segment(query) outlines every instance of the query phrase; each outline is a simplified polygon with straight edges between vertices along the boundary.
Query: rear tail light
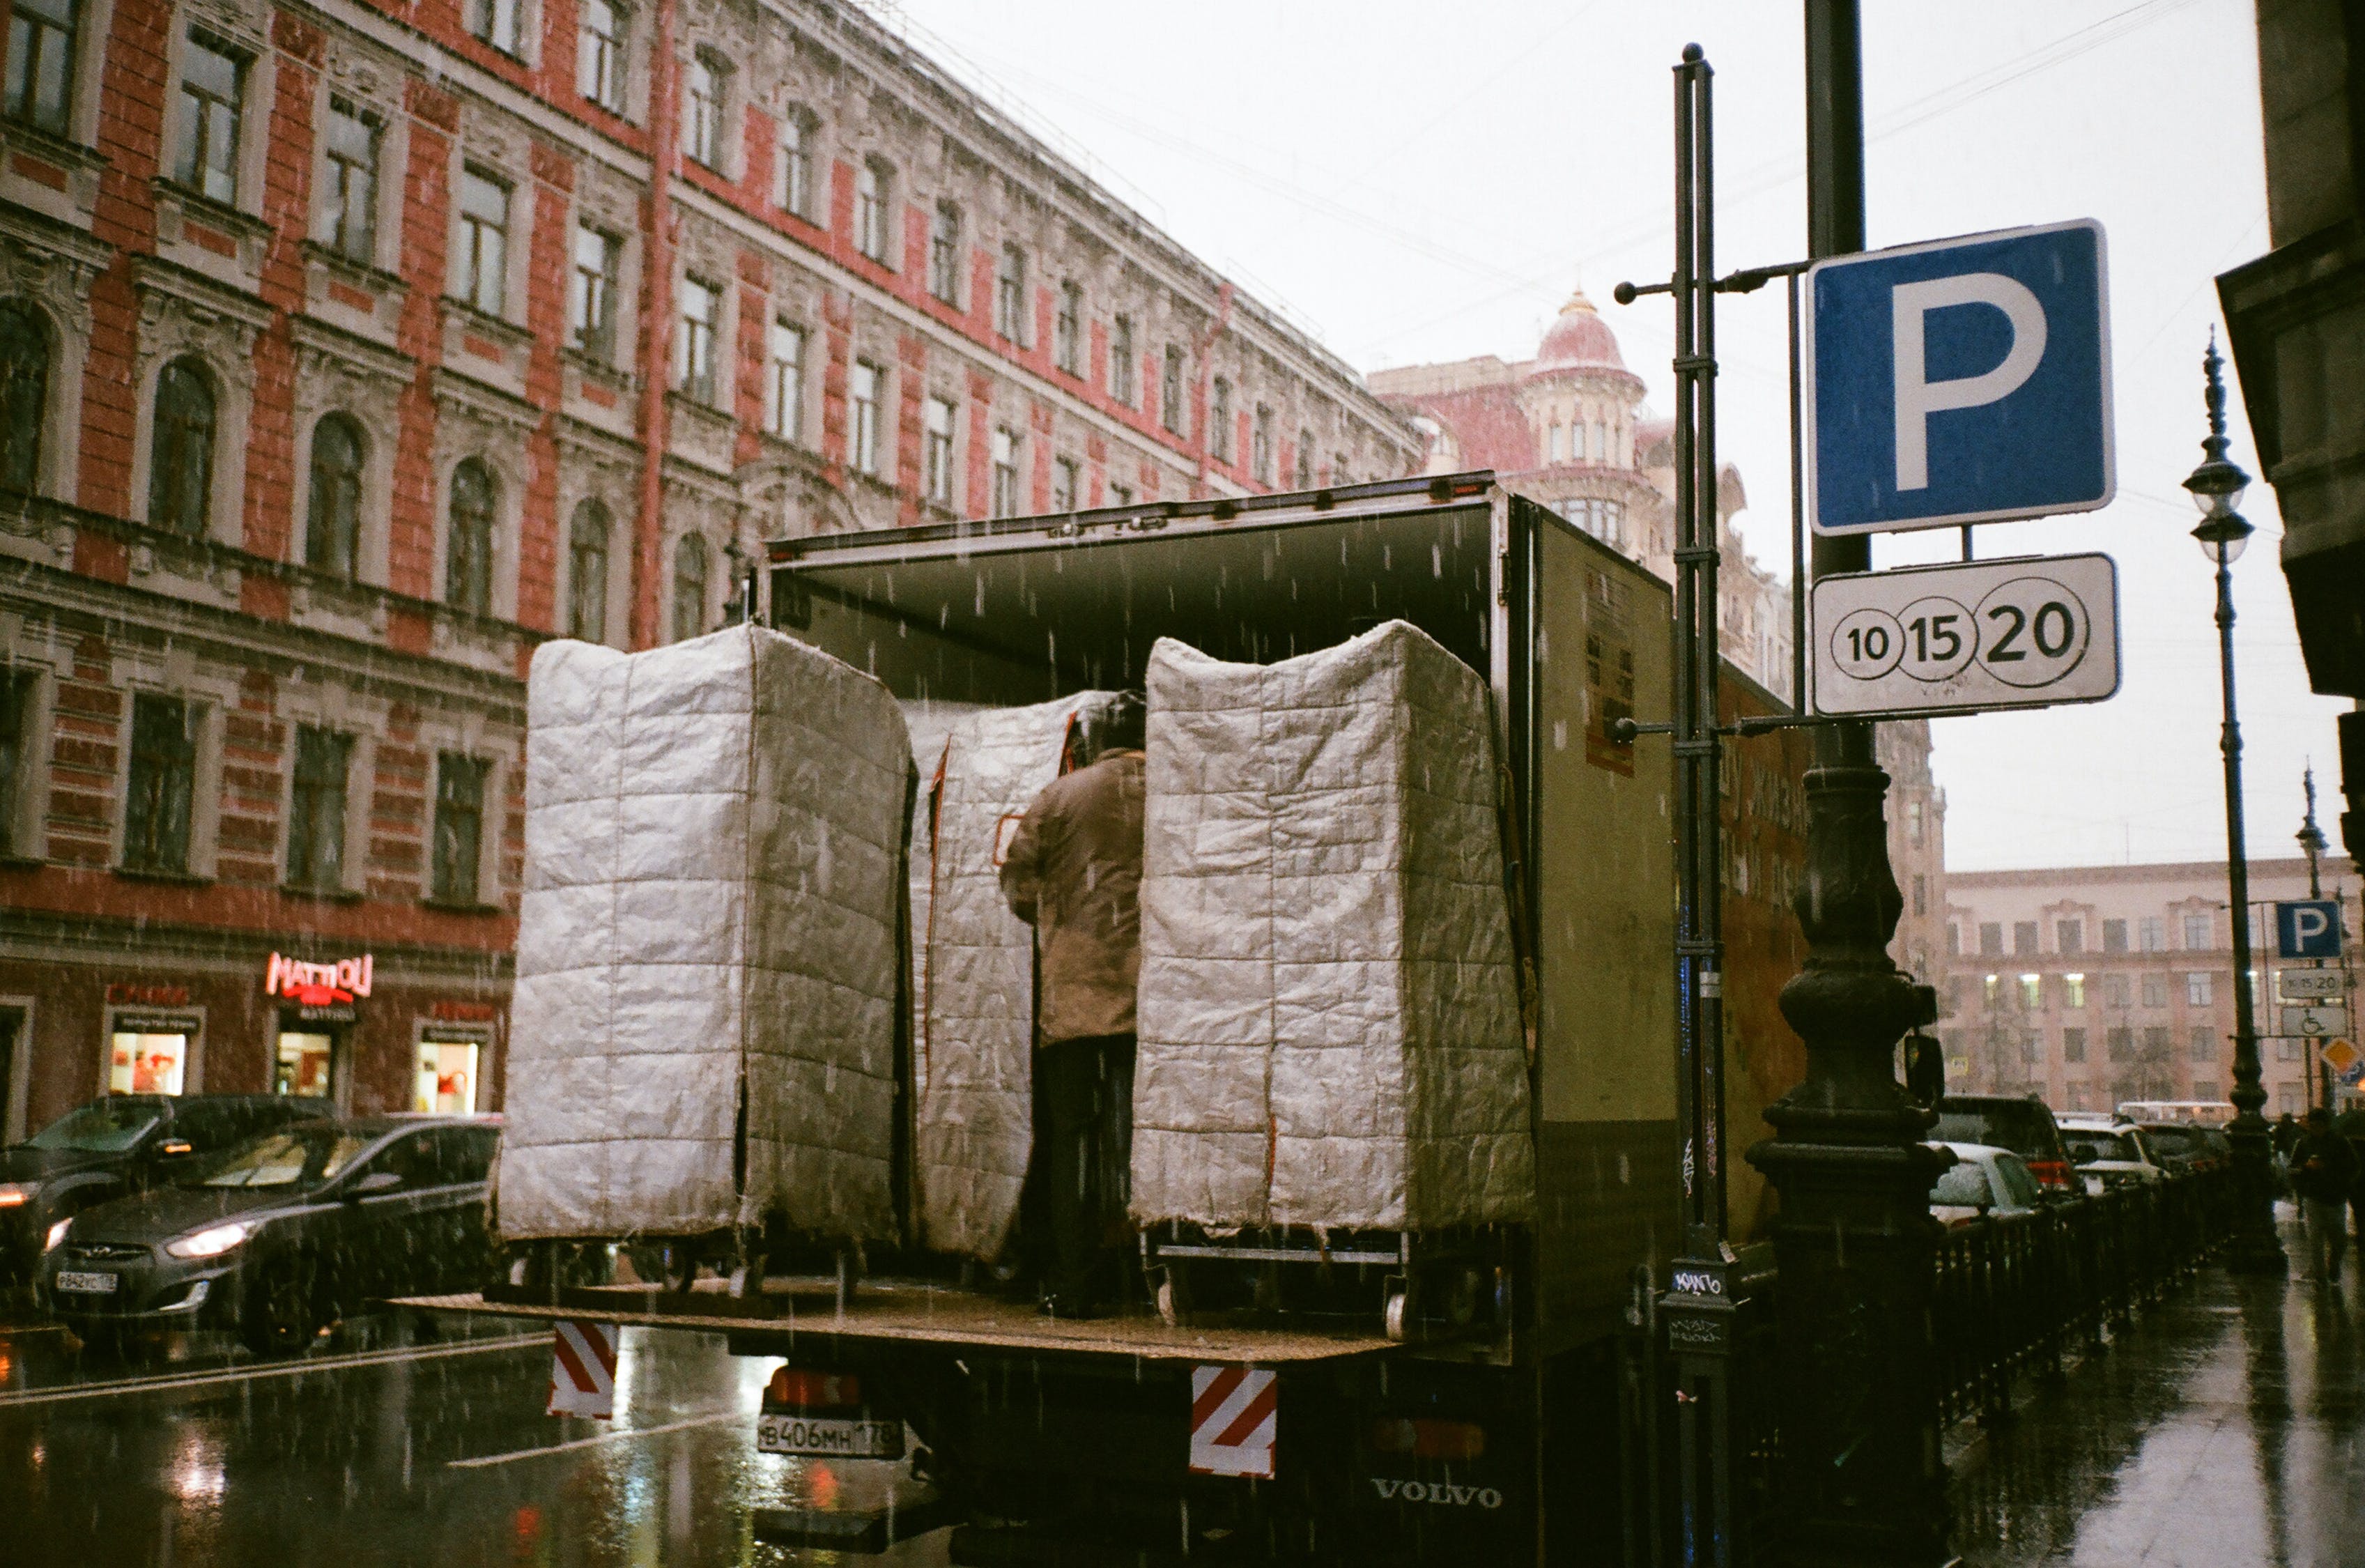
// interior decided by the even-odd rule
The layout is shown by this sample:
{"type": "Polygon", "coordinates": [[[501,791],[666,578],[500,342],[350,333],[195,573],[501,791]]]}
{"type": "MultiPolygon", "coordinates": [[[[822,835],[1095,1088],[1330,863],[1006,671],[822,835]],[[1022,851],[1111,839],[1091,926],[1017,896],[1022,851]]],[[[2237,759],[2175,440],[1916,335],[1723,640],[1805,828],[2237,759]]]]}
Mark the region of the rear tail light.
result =
{"type": "Polygon", "coordinates": [[[801,1370],[782,1366],[774,1372],[766,1394],[767,1405],[799,1408],[858,1406],[861,1402],[861,1383],[857,1376],[801,1370]]]}
{"type": "Polygon", "coordinates": [[[1474,1423],[1422,1418],[1418,1419],[1382,1419],[1373,1425],[1371,1446],[1378,1452],[1443,1461],[1473,1461],[1484,1455],[1485,1439],[1484,1428],[1474,1423]]]}
{"type": "Polygon", "coordinates": [[[2074,1192],[2080,1190],[2074,1170],[2068,1162],[2054,1160],[2033,1160],[2027,1162],[2028,1169],[2042,1186],[2058,1191],[2074,1192]]]}

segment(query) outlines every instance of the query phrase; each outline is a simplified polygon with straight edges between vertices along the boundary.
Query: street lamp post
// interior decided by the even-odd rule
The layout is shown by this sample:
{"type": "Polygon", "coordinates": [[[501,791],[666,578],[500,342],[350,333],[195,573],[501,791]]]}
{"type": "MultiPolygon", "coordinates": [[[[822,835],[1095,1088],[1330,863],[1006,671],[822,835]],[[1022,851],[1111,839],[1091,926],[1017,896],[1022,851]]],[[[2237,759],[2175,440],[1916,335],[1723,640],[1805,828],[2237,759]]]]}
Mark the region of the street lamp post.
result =
{"type": "Polygon", "coordinates": [[[2221,748],[2224,763],[2236,1019],[2233,1102],[2236,1114],[2228,1129],[2238,1188],[2229,1268],[2238,1272],[2282,1274],[2288,1267],[2273,1226],[2269,1127],[2261,1113],[2265,1099],[2255,1019],[2241,776],[2241,743],[2236,711],[2232,632],[2235,619],[2229,571],[2254,529],[2236,510],[2249,481],[2247,473],[2227,460],[2223,364],[2213,333],[2203,364],[2211,435],[2203,442],[2205,460],[2184,482],[2204,516],[2192,533],[2214,566],[2223,707],[2221,748]]]}

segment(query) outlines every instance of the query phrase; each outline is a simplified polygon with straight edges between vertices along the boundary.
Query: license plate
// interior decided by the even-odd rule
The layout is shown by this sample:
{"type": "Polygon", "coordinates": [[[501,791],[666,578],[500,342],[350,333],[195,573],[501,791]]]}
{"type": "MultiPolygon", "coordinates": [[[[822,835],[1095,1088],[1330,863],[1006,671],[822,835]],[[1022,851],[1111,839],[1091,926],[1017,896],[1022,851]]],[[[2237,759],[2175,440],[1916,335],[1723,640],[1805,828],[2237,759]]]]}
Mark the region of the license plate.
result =
{"type": "Polygon", "coordinates": [[[118,1288],[118,1276],[113,1273],[59,1271],[55,1276],[55,1289],[63,1292],[84,1294],[115,1294],[118,1288]]]}
{"type": "Polygon", "coordinates": [[[760,1452],[815,1457],[898,1459],[905,1452],[903,1423],[900,1420],[814,1417],[786,1414],[768,1414],[758,1417],[757,1448],[760,1452]]]}

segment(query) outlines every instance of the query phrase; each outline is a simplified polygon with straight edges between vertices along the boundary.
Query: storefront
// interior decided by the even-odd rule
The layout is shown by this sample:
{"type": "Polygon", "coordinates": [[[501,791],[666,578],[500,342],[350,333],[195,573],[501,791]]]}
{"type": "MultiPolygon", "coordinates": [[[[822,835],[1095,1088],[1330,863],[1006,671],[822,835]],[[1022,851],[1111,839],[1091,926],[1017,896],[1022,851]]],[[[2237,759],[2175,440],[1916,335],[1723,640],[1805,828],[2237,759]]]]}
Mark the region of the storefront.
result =
{"type": "Polygon", "coordinates": [[[416,1077],[411,1109],[421,1113],[466,1114],[488,1108],[480,1076],[491,1055],[499,1010],[494,1003],[447,1000],[434,1002],[419,1026],[415,1047],[416,1077]]]}
{"type": "Polygon", "coordinates": [[[361,1001],[370,995],[375,977],[375,958],[368,953],[319,963],[292,958],[273,952],[266,962],[263,989],[265,996],[278,1000],[271,1058],[271,1089],[274,1093],[331,1099],[342,1110],[352,1109],[352,1052],[361,1001]]]}
{"type": "Polygon", "coordinates": [[[181,985],[116,982],[106,987],[104,1089],[107,1093],[178,1095],[197,1089],[205,1026],[205,1010],[191,1006],[189,988],[181,985]]]}

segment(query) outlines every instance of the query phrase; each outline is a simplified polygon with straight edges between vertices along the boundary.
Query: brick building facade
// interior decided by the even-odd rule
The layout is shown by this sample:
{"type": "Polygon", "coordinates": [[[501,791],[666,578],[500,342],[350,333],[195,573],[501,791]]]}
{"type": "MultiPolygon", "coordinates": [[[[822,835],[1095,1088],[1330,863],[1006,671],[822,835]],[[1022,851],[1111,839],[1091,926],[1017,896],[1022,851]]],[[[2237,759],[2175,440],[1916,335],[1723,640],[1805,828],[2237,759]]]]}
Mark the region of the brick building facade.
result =
{"type": "MultiPolygon", "coordinates": [[[[2107,1110],[2129,1100],[2223,1100],[2232,1088],[2233,965],[2225,864],[2202,862],[1951,873],[1940,1033],[1948,1061],[1948,1085],[1970,1092],[2033,1092],[2058,1110],[2107,1110]]],[[[2309,896],[2307,862],[2294,857],[2249,862],[2253,969],[2267,1115],[2296,1112],[2309,1102],[2313,1049],[2300,1037],[2280,1037],[2274,933],[2264,904],[2309,896]]],[[[2359,880],[2352,870],[2327,857],[2322,866],[2322,896],[2342,898],[2348,912],[2346,968],[2356,973],[2359,880]]]]}
{"type": "Polygon", "coordinates": [[[417,4],[13,0],[0,136],[0,1136],[19,1133],[107,1087],[322,1088],[355,1110],[499,1102],[499,1046],[520,868],[523,671],[537,641],[560,633],[634,648],[712,628],[733,611],[741,566],[765,536],[1329,483],[1416,467],[1419,435],[1340,364],[857,11],[824,1],[417,0],[417,4]],[[267,991],[273,958],[369,960],[367,994],[267,991]]]}

